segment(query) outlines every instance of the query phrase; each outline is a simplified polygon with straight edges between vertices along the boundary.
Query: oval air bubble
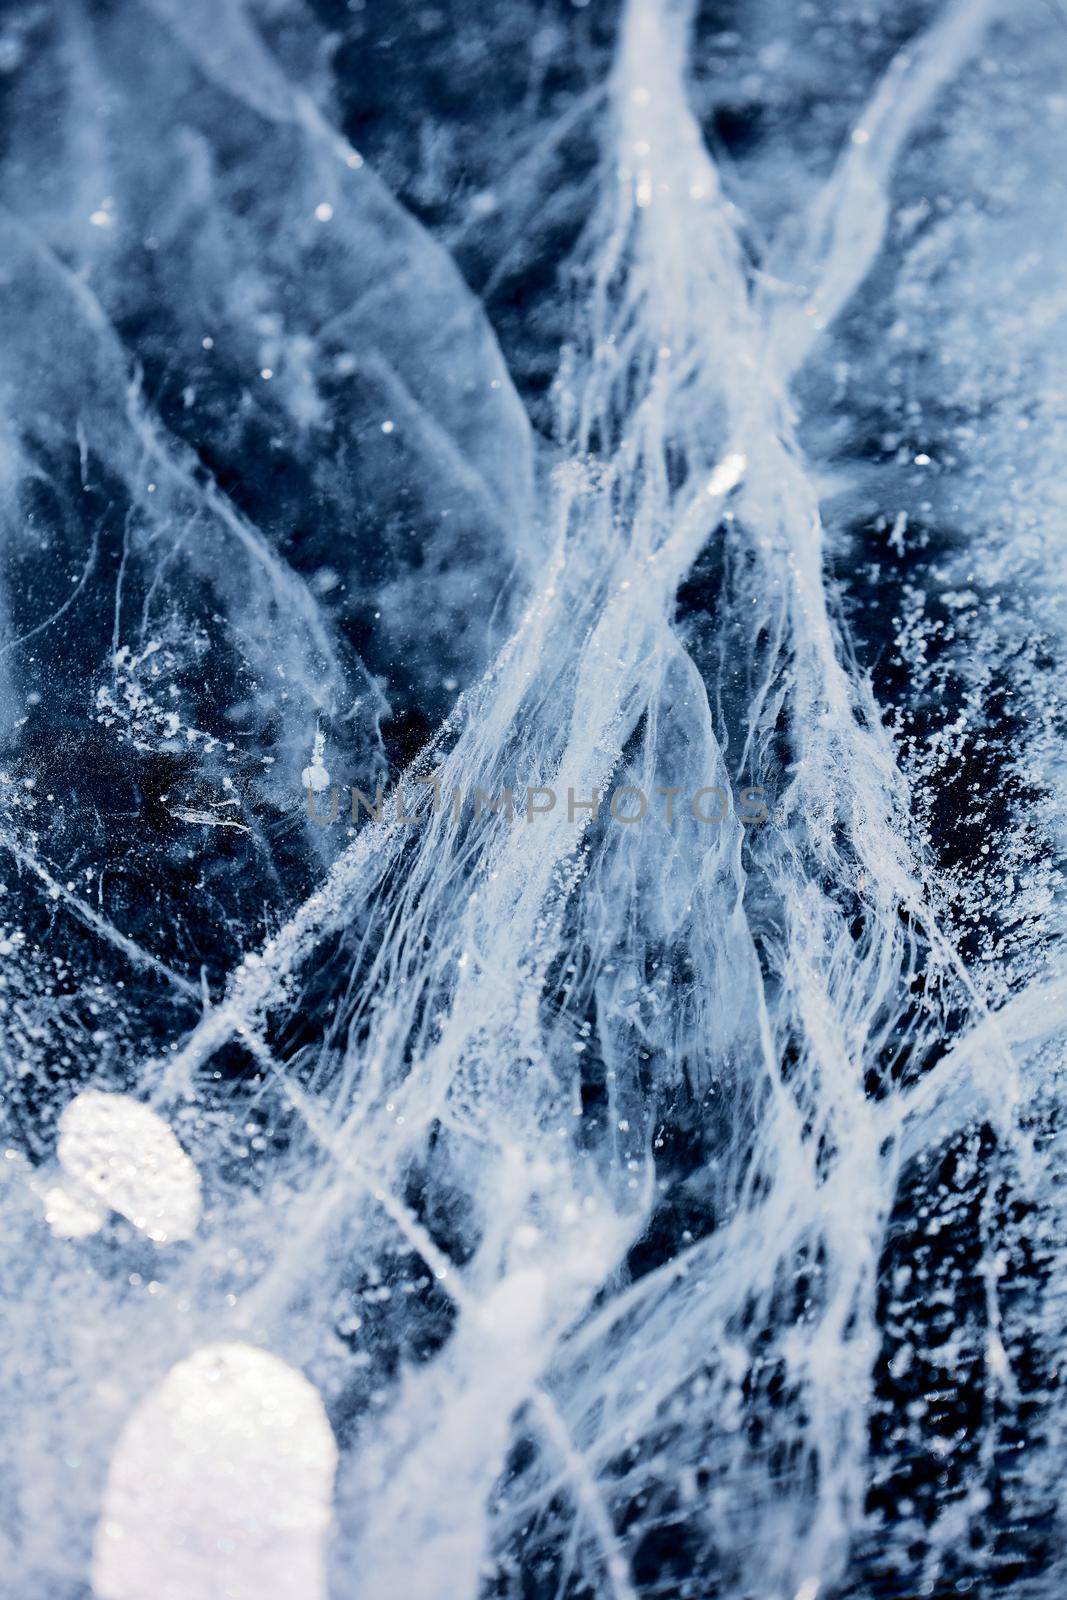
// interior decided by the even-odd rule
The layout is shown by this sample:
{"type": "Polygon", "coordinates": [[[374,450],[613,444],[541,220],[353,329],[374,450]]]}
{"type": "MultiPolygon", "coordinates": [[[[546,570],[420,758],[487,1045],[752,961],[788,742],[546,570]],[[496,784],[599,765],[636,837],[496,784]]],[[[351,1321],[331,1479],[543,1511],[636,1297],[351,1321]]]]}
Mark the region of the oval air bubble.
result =
{"type": "MultiPolygon", "coordinates": [[[[166,1123],[149,1107],[125,1095],[87,1090],[71,1101],[60,1117],[57,1155],[71,1207],[85,1214],[76,1234],[92,1232],[91,1218],[99,1207],[99,1227],[107,1210],[117,1211],[156,1243],[189,1238],[196,1230],[201,1214],[201,1185],[198,1171],[166,1123]]],[[[71,1236],[71,1225],[62,1219],[56,1224],[57,1208],[53,1205],[47,1219],[54,1228],[71,1236]]]]}
{"type": "Polygon", "coordinates": [[[318,1390],[300,1373],[272,1354],[243,1343],[216,1343],[177,1363],[128,1419],[113,1454],[93,1550],[92,1580],[95,1600],[326,1600],[325,1540],[330,1520],[338,1450],[318,1390]]]}

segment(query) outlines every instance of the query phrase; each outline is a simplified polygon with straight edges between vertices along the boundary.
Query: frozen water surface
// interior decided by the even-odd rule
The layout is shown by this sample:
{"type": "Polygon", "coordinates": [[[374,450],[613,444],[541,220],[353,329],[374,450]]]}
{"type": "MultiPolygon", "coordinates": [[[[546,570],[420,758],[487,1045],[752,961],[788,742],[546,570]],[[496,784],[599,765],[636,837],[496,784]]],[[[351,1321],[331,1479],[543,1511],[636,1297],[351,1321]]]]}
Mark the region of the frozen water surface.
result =
{"type": "Polygon", "coordinates": [[[1067,361],[1067,17],[1053,0],[504,1],[496,6],[288,0],[10,0],[0,15],[0,1054],[1,1068],[0,1571],[18,1600],[914,1600],[962,1595],[1058,1600],[1067,1579],[1063,1362],[1067,1276],[1063,923],[1067,361]]]}

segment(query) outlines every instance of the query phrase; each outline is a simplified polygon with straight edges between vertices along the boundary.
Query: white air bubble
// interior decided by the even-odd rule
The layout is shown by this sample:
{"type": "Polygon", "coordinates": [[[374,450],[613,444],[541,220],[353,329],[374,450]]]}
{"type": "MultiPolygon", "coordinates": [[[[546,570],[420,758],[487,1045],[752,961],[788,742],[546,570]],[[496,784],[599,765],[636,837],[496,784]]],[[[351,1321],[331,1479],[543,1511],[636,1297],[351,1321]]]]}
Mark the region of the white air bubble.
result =
{"type": "Polygon", "coordinates": [[[121,1433],[112,1459],[93,1551],[92,1578],[95,1600],[326,1600],[325,1538],[330,1522],[337,1447],[318,1392],[303,1375],[272,1354],[241,1342],[208,1345],[174,1366],[160,1385],[143,1399],[121,1433]]]}
{"type": "Polygon", "coordinates": [[[163,1119],[146,1106],[125,1095],[86,1090],[68,1105],[60,1118],[57,1156],[65,1181],[61,1188],[47,1191],[45,1216],[56,1233],[72,1238],[92,1233],[91,1219],[95,1214],[99,1228],[108,1210],[115,1210],[156,1243],[188,1238],[195,1232],[201,1214],[201,1189],[199,1173],[163,1119]]]}

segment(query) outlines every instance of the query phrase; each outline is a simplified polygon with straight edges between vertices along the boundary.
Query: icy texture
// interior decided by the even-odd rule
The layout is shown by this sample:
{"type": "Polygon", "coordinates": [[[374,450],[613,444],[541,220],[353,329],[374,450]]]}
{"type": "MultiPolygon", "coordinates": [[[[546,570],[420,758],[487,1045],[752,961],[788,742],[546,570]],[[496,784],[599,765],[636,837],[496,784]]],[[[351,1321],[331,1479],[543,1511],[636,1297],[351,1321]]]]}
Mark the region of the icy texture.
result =
{"type": "Polygon", "coordinates": [[[295,0],[77,0],[10,8],[1,26],[0,644],[4,1177],[0,1564],[21,1600],[301,1596],[299,1600],[808,1600],[994,1593],[1054,1600],[1067,1580],[1064,1129],[1064,446],[1067,441],[1067,20],[1045,0],[723,5],[654,1],[299,7],[295,0]],[[625,785],[651,798],[642,822],[619,823],[605,797],[625,785]],[[688,801],[713,788],[735,798],[711,824],[688,801]]]}

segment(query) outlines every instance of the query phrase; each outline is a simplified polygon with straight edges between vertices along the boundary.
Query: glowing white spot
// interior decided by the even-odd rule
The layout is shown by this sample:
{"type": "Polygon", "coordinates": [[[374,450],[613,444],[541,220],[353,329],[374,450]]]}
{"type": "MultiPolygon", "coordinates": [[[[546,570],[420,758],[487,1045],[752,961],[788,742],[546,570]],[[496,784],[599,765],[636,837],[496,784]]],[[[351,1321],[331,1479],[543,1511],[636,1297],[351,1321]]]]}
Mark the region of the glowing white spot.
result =
{"type": "Polygon", "coordinates": [[[741,481],[746,467],[746,457],[738,452],[725,457],[713,471],[706,485],[706,491],[709,496],[716,497],[726,494],[741,481]]]}
{"type": "Polygon", "coordinates": [[[327,222],[331,220],[334,214],[332,205],[326,202],[322,202],[315,207],[315,217],[321,222],[327,222]]]}
{"type": "Polygon", "coordinates": [[[64,1236],[82,1236],[91,1231],[88,1218],[97,1212],[99,1227],[108,1210],[115,1210],[156,1243],[190,1237],[195,1231],[201,1214],[201,1189],[199,1173],[165,1122],[150,1108],[125,1095],[87,1090],[72,1100],[60,1117],[57,1157],[66,1181],[62,1186],[70,1203],[64,1206],[53,1189],[46,1196],[46,1217],[64,1236]]]}
{"type": "Polygon", "coordinates": [[[924,453],[915,454],[914,463],[921,466],[929,465],[931,461],[930,455],[924,453]]]}
{"type": "Polygon", "coordinates": [[[260,375],[263,380],[270,380],[273,376],[273,369],[266,367],[261,370],[260,375]]]}
{"type": "Polygon", "coordinates": [[[795,1595],[794,1600],[816,1600],[820,1585],[818,1578],[809,1578],[802,1582],[795,1595]]]}
{"type": "Polygon", "coordinates": [[[143,1399],[126,1424],[113,1454],[93,1550],[92,1579],[96,1600],[288,1600],[326,1600],[325,1550],[337,1457],[336,1444],[318,1392],[303,1375],[269,1353],[239,1342],[206,1346],[173,1367],[160,1385],[143,1399]]]}
{"type": "Polygon", "coordinates": [[[104,209],[98,209],[91,214],[89,218],[90,223],[97,227],[108,227],[113,225],[114,218],[104,209]]]}
{"type": "Polygon", "coordinates": [[[97,1205],[90,1195],[76,1195],[61,1184],[41,1190],[45,1219],[54,1234],[59,1238],[79,1239],[87,1237],[99,1231],[106,1217],[106,1209],[97,1205]]]}
{"type": "Polygon", "coordinates": [[[390,434],[394,431],[395,425],[392,420],[387,420],[381,423],[381,431],[386,435],[390,434]]]}
{"type": "Polygon", "coordinates": [[[330,776],[324,761],[325,743],[325,735],[317,729],[314,738],[311,762],[302,772],[301,781],[304,788],[319,793],[328,788],[330,781],[330,776]]]}
{"type": "Polygon", "coordinates": [[[864,145],[869,142],[870,135],[868,131],[861,128],[856,128],[851,135],[851,141],[857,145],[864,145]]]}

